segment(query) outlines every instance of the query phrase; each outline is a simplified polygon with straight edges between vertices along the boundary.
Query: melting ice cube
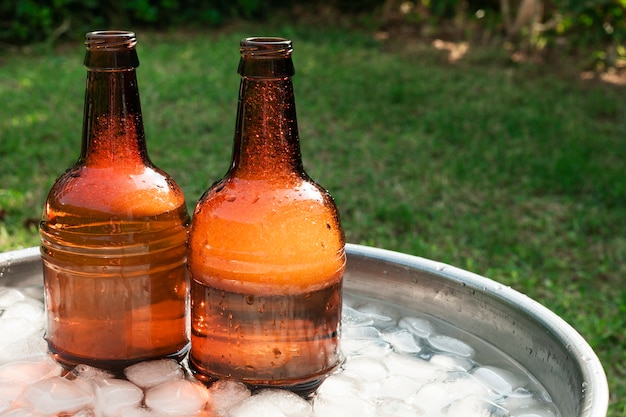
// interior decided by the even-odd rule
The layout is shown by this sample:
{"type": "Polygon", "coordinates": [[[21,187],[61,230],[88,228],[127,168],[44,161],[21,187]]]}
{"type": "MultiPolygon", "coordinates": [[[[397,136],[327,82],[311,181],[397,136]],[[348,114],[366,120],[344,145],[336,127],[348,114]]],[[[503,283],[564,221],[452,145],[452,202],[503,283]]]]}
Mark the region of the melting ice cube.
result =
{"type": "Polygon", "coordinates": [[[14,288],[4,287],[0,287],[0,310],[4,310],[14,304],[15,302],[23,300],[26,298],[20,291],[14,288]]]}
{"type": "Polygon", "coordinates": [[[64,412],[74,412],[84,407],[92,402],[92,395],[84,391],[70,381],[59,376],[54,377],[41,380],[27,387],[23,395],[33,408],[40,413],[49,415],[64,412]]]}
{"type": "Polygon", "coordinates": [[[524,375],[496,367],[490,366],[481,366],[472,371],[472,374],[497,393],[503,395],[510,395],[516,388],[523,387],[529,382],[528,378],[524,375]]]}
{"type": "Polygon", "coordinates": [[[378,359],[372,357],[360,356],[350,358],[343,364],[344,375],[353,377],[365,381],[380,381],[388,375],[388,371],[384,364],[378,359]]]}
{"type": "Polygon", "coordinates": [[[400,327],[406,329],[417,336],[423,338],[427,338],[430,334],[434,332],[434,327],[430,321],[424,318],[413,317],[407,316],[408,317],[403,317],[399,320],[398,325],[400,327]]]}
{"type": "Polygon", "coordinates": [[[16,408],[18,409],[9,410],[4,413],[1,414],[2,417],[44,417],[39,413],[29,408],[16,408]]]}
{"type": "Polygon", "coordinates": [[[420,358],[411,356],[404,355],[397,353],[391,353],[383,359],[383,363],[389,371],[391,375],[400,375],[409,377],[419,381],[426,382],[433,380],[442,368],[420,358]]]}
{"type": "Polygon", "coordinates": [[[146,406],[153,410],[165,413],[169,415],[184,416],[190,416],[194,415],[204,408],[208,399],[208,394],[206,388],[198,382],[182,379],[172,379],[151,388],[146,391],[144,401],[146,406]]]}
{"type": "Polygon", "coordinates": [[[48,344],[40,334],[35,334],[30,336],[16,340],[7,344],[0,348],[0,364],[16,361],[32,361],[41,360],[47,357],[48,353],[48,344]]]}
{"type": "Polygon", "coordinates": [[[464,342],[460,340],[446,335],[438,334],[433,334],[427,339],[432,347],[437,350],[452,353],[458,355],[462,357],[470,357],[474,355],[474,350],[471,346],[464,342]]]}
{"type": "Polygon", "coordinates": [[[356,304],[353,308],[362,314],[370,317],[373,321],[375,326],[379,328],[383,328],[396,325],[399,318],[399,311],[391,306],[380,303],[367,301],[356,304]]]}
{"type": "Polygon", "coordinates": [[[425,411],[418,407],[414,407],[408,404],[403,401],[392,399],[387,399],[380,402],[377,412],[376,417],[426,417],[425,411]]]}
{"type": "Polygon", "coordinates": [[[421,351],[421,348],[417,340],[415,339],[414,334],[405,329],[399,328],[393,328],[393,329],[384,331],[382,335],[383,339],[392,345],[393,349],[398,352],[409,353],[417,353],[421,351]]]}
{"type": "Polygon", "coordinates": [[[342,326],[373,326],[374,322],[373,318],[366,314],[360,312],[348,306],[344,305],[342,309],[342,326]]]}
{"type": "Polygon", "coordinates": [[[418,392],[423,385],[421,382],[403,375],[393,375],[386,378],[381,384],[379,390],[379,394],[381,397],[402,400],[410,397],[418,392]]]}
{"type": "Polygon", "coordinates": [[[314,417],[373,417],[376,413],[376,403],[357,397],[327,394],[323,394],[314,398],[313,403],[314,417]]]}
{"type": "Polygon", "coordinates": [[[208,392],[208,408],[219,416],[225,416],[229,408],[250,396],[251,392],[244,383],[228,380],[218,380],[209,387],[208,392]]]}
{"type": "Polygon", "coordinates": [[[311,405],[301,397],[296,394],[289,391],[274,389],[265,389],[245,399],[228,410],[228,417],[309,417],[311,414],[311,405]]]}
{"type": "Polygon", "coordinates": [[[94,381],[95,389],[95,409],[97,415],[105,417],[116,417],[124,414],[120,410],[139,406],[143,398],[143,391],[137,386],[128,381],[119,379],[97,379],[94,381]]]}
{"type": "Polygon", "coordinates": [[[61,375],[62,371],[62,367],[58,364],[50,359],[46,358],[47,359],[36,361],[18,361],[5,364],[0,367],[0,380],[9,381],[15,381],[22,382],[26,384],[32,384],[42,379],[61,375]]]}
{"type": "Polygon", "coordinates": [[[510,417],[511,415],[506,409],[496,404],[481,397],[471,395],[465,397],[462,399],[451,404],[446,415],[449,417],[510,417]]]}
{"type": "Polygon", "coordinates": [[[184,378],[184,373],[181,367],[175,360],[165,359],[152,361],[142,362],[130,366],[123,371],[130,382],[144,389],[156,386],[166,381],[184,378]]]}
{"type": "Polygon", "coordinates": [[[44,321],[44,307],[42,302],[27,297],[26,299],[18,301],[7,307],[2,315],[2,319],[17,318],[22,318],[31,322],[36,327],[40,329],[44,321]]]}
{"type": "Polygon", "coordinates": [[[27,319],[14,317],[12,318],[0,318],[0,334],[3,336],[0,339],[0,349],[18,340],[40,333],[41,329],[41,325],[35,325],[27,319]]]}

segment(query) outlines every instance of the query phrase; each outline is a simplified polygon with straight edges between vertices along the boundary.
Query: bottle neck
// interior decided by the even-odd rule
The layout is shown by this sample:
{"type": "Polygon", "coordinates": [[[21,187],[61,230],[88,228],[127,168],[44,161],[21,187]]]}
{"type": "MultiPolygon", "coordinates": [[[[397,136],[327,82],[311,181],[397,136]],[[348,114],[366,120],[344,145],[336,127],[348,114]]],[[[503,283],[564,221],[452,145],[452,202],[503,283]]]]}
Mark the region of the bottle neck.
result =
{"type": "Polygon", "coordinates": [[[136,53],[134,35],[121,32],[95,32],[88,35],[85,63],[87,70],[86,92],[85,96],[81,158],[82,162],[93,167],[139,167],[149,163],[145,139],[136,73],[135,69],[139,64],[136,53]]]}
{"type": "Polygon", "coordinates": [[[300,178],[305,175],[302,163],[298,132],[294,93],[292,80],[293,70],[290,43],[288,54],[282,49],[277,51],[255,49],[251,54],[242,40],[242,57],[239,67],[239,72],[242,76],[240,87],[232,166],[231,174],[252,179],[287,178],[300,178]]]}

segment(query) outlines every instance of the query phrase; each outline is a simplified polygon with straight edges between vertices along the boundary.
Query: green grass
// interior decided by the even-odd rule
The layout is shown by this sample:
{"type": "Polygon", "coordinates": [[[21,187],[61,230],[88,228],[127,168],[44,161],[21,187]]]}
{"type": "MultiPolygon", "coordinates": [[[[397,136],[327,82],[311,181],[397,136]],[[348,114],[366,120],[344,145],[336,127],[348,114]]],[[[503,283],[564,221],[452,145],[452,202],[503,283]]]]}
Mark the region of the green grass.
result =
{"type": "MultiPolygon", "coordinates": [[[[348,241],[405,252],[445,262],[497,280],[529,295],[563,317],[587,339],[605,366],[611,389],[610,417],[626,416],[626,285],[626,134],[624,88],[586,82],[563,76],[552,66],[511,63],[503,52],[472,47],[464,59],[451,64],[444,53],[416,43],[380,43],[367,33],[328,27],[318,29],[285,25],[241,26],[217,33],[139,33],[139,81],[149,152],[154,162],[174,176],[185,192],[190,210],[207,186],[224,174],[229,166],[238,90],[238,40],[252,34],[284,35],[294,40],[295,85],[303,158],[308,173],[333,193],[341,212],[348,241]]],[[[79,41],[60,50],[27,55],[0,55],[0,214],[0,251],[38,245],[36,226],[47,192],[56,177],[76,161],[80,148],[85,71],[82,66],[83,48],[79,41]]]]}

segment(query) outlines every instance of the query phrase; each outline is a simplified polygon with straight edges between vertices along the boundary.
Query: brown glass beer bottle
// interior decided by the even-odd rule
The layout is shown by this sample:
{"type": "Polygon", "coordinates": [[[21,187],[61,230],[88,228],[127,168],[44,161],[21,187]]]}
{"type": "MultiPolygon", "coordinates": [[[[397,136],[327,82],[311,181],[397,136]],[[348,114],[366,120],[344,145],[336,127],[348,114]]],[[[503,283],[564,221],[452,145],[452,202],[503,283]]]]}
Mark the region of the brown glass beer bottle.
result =
{"type": "Polygon", "coordinates": [[[52,355],[66,367],[85,364],[116,371],[138,361],[166,357],[182,359],[189,350],[188,311],[188,281],[185,264],[189,219],[183,194],[171,177],[152,163],[147,152],[135,69],[139,64],[135,47],[136,39],[134,32],[102,31],[87,33],[85,62],[87,76],[81,153],[77,163],[60,177],[49,192],[40,226],[47,318],[46,338],[52,355]]]}
{"type": "Polygon", "coordinates": [[[239,72],[241,79],[232,164],[224,178],[210,187],[197,203],[192,221],[188,267],[191,279],[192,309],[192,346],[189,363],[198,378],[208,382],[215,379],[226,378],[242,381],[251,386],[283,387],[302,394],[312,392],[343,360],[339,346],[343,273],[345,268],[345,239],[336,206],[331,196],[305,173],[301,157],[292,80],[294,72],[291,41],[280,38],[249,38],[241,41],[239,72]]]}

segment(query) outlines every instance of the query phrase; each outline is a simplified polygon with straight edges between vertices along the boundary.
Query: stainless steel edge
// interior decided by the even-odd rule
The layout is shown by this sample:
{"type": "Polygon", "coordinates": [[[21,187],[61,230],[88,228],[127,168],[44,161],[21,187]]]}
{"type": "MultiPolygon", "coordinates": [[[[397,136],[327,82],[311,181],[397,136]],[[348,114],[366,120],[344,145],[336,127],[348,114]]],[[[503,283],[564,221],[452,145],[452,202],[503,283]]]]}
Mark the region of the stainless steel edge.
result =
{"type": "Polygon", "coordinates": [[[570,325],[546,307],[515,290],[482,276],[448,265],[419,257],[367,246],[347,244],[348,261],[345,279],[346,292],[354,292],[407,306],[412,306],[418,311],[441,317],[452,324],[473,334],[500,348],[532,373],[546,388],[565,417],[605,417],[608,409],[609,391],[605,372],[596,354],[580,334],[570,325]]]}

